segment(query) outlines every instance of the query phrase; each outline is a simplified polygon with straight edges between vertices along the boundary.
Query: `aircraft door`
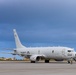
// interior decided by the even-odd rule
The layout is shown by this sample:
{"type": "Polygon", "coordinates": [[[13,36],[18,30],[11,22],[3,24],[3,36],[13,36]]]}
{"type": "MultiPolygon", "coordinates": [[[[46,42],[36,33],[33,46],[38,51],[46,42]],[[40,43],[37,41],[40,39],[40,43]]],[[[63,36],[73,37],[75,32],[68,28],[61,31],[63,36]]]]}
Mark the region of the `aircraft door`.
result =
{"type": "Polygon", "coordinates": [[[65,49],[62,50],[62,54],[65,58],[66,55],[65,54],[65,49]]]}

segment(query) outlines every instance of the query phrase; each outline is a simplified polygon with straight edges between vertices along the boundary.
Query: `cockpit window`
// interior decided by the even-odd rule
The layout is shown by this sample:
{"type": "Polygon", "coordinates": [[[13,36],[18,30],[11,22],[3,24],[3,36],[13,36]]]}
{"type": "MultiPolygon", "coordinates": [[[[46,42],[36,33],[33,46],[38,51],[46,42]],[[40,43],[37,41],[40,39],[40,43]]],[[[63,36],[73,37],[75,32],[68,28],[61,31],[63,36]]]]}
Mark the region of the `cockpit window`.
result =
{"type": "Polygon", "coordinates": [[[68,50],[68,52],[73,52],[70,50],[68,50]]]}
{"type": "Polygon", "coordinates": [[[52,53],[54,53],[54,50],[52,50],[52,53]]]}

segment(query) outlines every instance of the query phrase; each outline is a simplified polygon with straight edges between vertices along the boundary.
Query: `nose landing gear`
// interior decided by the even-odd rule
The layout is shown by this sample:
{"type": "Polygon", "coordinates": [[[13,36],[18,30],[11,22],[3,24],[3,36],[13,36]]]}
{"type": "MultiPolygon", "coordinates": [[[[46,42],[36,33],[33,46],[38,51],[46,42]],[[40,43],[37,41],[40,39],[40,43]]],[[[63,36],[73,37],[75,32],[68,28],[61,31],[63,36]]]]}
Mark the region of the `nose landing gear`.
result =
{"type": "Polygon", "coordinates": [[[73,58],[71,58],[68,60],[68,64],[73,64],[73,58]]]}

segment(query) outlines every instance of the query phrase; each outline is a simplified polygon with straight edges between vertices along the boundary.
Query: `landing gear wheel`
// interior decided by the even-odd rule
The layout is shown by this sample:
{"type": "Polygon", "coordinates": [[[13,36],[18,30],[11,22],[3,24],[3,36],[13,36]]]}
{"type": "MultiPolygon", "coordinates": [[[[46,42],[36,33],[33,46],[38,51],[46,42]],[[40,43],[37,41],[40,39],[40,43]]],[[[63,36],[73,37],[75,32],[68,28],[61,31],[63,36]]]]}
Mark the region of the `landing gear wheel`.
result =
{"type": "Polygon", "coordinates": [[[45,60],[45,63],[49,63],[49,60],[45,60]]]}
{"type": "Polygon", "coordinates": [[[70,61],[68,61],[68,64],[70,64],[70,61]]]}
{"type": "Polygon", "coordinates": [[[31,63],[35,63],[35,61],[31,61],[31,63]]]}

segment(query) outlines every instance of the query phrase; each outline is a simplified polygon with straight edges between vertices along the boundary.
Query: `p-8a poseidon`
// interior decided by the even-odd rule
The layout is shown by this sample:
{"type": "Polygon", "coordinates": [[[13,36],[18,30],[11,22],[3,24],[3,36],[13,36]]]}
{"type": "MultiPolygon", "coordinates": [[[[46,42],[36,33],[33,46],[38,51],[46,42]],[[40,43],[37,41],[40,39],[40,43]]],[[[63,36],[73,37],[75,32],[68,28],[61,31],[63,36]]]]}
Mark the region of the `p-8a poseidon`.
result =
{"type": "Polygon", "coordinates": [[[71,59],[71,58],[75,60],[76,56],[76,53],[73,48],[65,47],[26,47],[22,45],[17,34],[16,30],[14,29],[13,29],[15,40],[16,45],[16,49],[14,50],[14,54],[16,54],[22,56],[26,58],[29,58],[32,64],[33,63],[34,63],[42,59],[42,57],[45,61],[45,63],[49,63],[49,60],[52,59],[57,60],[55,61],[60,61],[67,60],[69,64],[71,59]]]}

